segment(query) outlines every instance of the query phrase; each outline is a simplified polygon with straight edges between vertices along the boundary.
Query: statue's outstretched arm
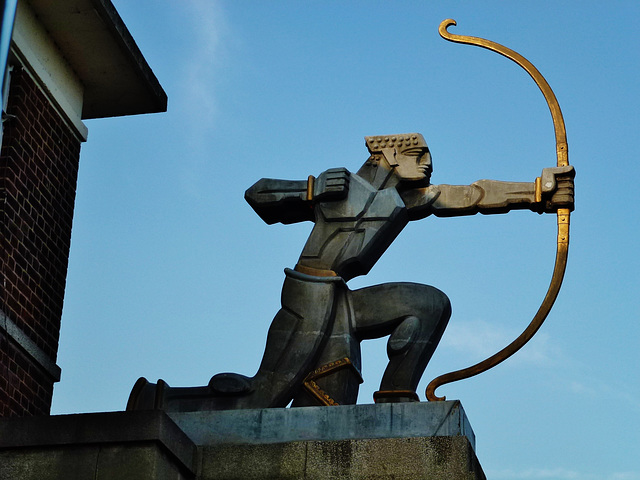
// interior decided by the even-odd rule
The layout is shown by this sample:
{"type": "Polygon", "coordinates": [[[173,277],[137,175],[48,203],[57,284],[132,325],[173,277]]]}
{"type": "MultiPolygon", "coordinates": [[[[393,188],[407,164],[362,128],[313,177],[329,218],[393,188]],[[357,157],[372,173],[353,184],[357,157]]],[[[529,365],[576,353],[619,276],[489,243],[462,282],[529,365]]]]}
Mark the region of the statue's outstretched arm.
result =
{"type": "Polygon", "coordinates": [[[345,198],[348,192],[349,172],[342,167],[325,171],[316,178],[311,176],[306,180],[299,181],[272,179],[262,179],[257,182],[245,192],[245,199],[256,212],[266,223],[271,224],[279,222],[286,224],[314,220],[313,206],[317,202],[324,201],[337,201],[345,198]]]}
{"type": "Polygon", "coordinates": [[[529,209],[536,212],[555,212],[559,208],[568,208],[573,211],[573,178],[575,174],[572,166],[543,169],[542,175],[534,182],[508,182],[489,180],[480,180],[468,186],[448,185],[434,185],[403,194],[407,206],[414,219],[432,214],[441,217],[472,215],[477,213],[488,214],[504,213],[517,209],[529,209]]]}
{"type": "Polygon", "coordinates": [[[446,185],[439,185],[440,195],[431,206],[431,210],[434,215],[441,217],[471,215],[478,213],[491,214],[504,213],[514,209],[529,209],[535,204],[535,183],[517,182],[505,182],[489,180],[480,180],[468,186],[446,185]]]}

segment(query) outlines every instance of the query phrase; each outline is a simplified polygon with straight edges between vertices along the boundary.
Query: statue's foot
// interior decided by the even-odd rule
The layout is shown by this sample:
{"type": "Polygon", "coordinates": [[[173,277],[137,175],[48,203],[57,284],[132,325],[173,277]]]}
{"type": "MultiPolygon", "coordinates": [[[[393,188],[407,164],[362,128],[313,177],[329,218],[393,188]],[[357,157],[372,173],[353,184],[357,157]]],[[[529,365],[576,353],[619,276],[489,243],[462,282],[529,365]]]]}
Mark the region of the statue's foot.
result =
{"type": "Polygon", "coordinates": [[[419,398],[416,392],[412,390],[383,390],[374,392],[373,396],[375,404],[382,403],[392,403],[415,402],[420,402],[419,398]]]}
{"type": "Polygon", "coordinates": [[[242,408],[247,408],[240,405],[253,391],[251,378],[236,374],[224,373],[213,376],[208,385],[201,387],[171,387],[160,378],[156,384],[148,382],[143,376],[135,383],[128,400],[126,410],[151,410],[156,409],[168,411],[191,411],[220,410],[242,408]]]}
{"type": "Polygon", "coordinates": [[[253,390],[252,385],[251,378],[239,374],[231,373],[222,373],[213,376],[210,380],[208,386],[212,392],[221,395],[244,395],[249,393],[253,390]]]}
{"type": "Polygon", "coordinates": [[[126,408],[127,411],[138,410],[146,410],[155,409],[156,385],[149,382],[144,377],[140,377],[136,382],[133,387],[128,400],[126,408]]]}

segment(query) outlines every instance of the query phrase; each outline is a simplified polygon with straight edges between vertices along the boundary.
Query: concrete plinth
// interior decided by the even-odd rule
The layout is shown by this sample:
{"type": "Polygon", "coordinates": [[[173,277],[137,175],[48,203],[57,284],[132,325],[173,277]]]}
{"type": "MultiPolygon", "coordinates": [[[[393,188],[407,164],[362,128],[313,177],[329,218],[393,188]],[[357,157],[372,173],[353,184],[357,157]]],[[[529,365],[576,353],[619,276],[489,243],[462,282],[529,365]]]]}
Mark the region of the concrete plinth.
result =
{"type": "Polygon", "coordinates": [[[159,411],[74,415],[17,419],[0,419],[0,478],[33,479],[168,479],[177,480],[302,479],[389,480],[393,479],[480,480],[485,478],[474,451],[475,438],[460,402],[446,402],[340,406],[164,414],[159,411]]]}
{"type": "Polygon", "coordinates": [[[140,412],[119,412],[92,414],[0,419],[0,479],[31,480],[157,480],[187,480],[196,478],[195,471],[196,446],[163,411],[144,411],[140,412]]]}
{"type": "Polygon", "coordinates": [[[201,480],[221,480],[270,479],[287,480],[302,479],[325,480],[415,480],[419,479],[438,480],[484,480],[485,476],[467,438],[463,436],[449,437],[428,437],[326,441],[309,441],[256,445],[234,445],[224,444],[202,447],[201,480]]]}
{"type": "Polygon", "coordinates": [[[326,407],[309,407],[282,409],[234,410],[201,412],[167,413],[195,443],[201,445],[224,444],[263,444],[315,440],[329,441],[333,440],[446,436],[466,436],[475,450],[475,437],[468,420],[459,401],[425,403],[396,403],[326,407]]]}

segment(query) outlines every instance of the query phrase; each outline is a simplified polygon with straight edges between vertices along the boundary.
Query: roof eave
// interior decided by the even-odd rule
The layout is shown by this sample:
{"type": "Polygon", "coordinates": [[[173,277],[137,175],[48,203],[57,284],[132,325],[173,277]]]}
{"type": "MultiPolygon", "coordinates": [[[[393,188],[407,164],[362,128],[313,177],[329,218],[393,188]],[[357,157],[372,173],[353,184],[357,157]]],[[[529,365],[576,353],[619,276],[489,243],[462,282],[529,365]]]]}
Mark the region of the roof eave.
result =
{"type": "Polygon", "coordinates": [[[84,86],[82,118],[87,119],[162,112],[167,110],[167,96],[124,23],[110,0],[27,0],[40,21],[84,86]]]}

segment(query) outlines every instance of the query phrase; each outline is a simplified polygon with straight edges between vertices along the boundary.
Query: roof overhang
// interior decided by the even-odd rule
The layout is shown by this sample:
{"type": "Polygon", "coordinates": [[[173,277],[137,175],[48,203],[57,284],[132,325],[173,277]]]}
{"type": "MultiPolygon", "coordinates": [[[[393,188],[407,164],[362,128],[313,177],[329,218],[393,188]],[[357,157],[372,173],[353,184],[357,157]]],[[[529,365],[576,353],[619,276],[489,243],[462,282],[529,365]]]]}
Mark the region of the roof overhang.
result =
{"type": "Polygon", "coordinates": [[[167,96],[110,0],[23,0],[28,3],[40,22],[57,45],[62,55],[77,75],[84,88],[82,112],[82,119],[87,119],[160,112],[167,111],[167,96]]]}

